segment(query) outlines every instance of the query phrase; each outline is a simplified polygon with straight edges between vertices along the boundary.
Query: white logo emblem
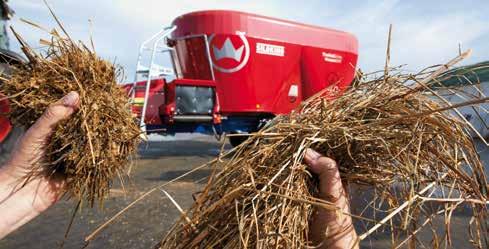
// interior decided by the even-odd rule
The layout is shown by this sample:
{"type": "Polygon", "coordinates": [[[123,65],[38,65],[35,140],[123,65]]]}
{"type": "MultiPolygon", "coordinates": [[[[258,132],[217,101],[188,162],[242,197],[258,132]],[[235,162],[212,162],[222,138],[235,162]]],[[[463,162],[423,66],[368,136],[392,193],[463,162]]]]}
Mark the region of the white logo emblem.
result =
{"type": "Polygon", "coordinates": [[[230,39],[231,38],[227,38],[224,43],[224,44],[221,49],[220,49],[215,46],[214,47],[214,55],[216,60],[220,60],[224,58],[228,58],[233,59],[239,63],[244,49],[244,45],[237,49],[235,49],[230,39]]]}
{"type": "Polygon", "coordinates": [[[209,46],[212,57],[212,65],[214,69],[223,73],[233,73],[238,71],[242,69],[247,63],[249,59],[250,55],[250,47],[247,39],[244,32],[237,31],[236,34],[238,36],[230,36],[222,34],[212,34],[209,38],[209,46]]]}
{"type": "Polygon", "coordinates": [[[285,53],[285,47],[283,46],[269,44],[261,43],[257,43],[256,46],[256,51],[259,55],[260,54],[270,55],[283,57],[285,53]]]}

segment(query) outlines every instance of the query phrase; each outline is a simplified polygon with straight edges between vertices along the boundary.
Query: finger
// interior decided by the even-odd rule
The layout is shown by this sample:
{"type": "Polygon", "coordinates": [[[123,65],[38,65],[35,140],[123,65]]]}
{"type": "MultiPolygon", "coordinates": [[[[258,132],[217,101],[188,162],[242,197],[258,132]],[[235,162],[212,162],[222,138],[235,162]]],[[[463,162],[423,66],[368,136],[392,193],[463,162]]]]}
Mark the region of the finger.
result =
{"type": "Polygon", "coordinates": [[[79,105],[79,96],[77,92],[72,91],[56,102],[52,104],[47,108],[43,114],[29,130],[28,132],[35,138],[44,138],[50,135],[54,128],[57,123],[62,120],[67,118],[76,111],[79,105]]]}
{"type": "Polygon", "coordinates": [[[309,168],[311,172],[317,175],[319,179],[319,193],[320,197],[336,202],[340,198],[345,196],[345,192],[342,184],[339,171],[336,162],[328,157],[324,157],[317,152],[311,149],[307,149],[305,155],[304,159],[309,168]]]}

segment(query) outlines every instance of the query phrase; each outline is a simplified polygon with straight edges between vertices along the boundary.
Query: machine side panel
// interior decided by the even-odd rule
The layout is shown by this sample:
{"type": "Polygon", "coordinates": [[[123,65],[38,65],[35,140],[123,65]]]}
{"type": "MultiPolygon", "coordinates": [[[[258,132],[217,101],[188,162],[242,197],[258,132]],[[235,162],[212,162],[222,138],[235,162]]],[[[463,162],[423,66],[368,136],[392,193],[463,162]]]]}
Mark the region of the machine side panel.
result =
{"type": "MultiPolygon", "coordinates": [[[[173,24],[178,27],[172,35],[173,39],[182,39],[186,37],[207,35],[211,60],[221,112],[222,116],[259,113],[281,114],[290,112],[302,101],[328,86],[337,85],[342,89],[349,84],[353,78],[357,61],[358,47],[356,38],[352,35],[345,32],[235,11],[201,11],[183,15],[174,20],[173,24]]],[[[195,61],[195,53],[186,48],[186,53],[182,48],[178,60],[190,63],[183,63],[185,67],[189,67],[191,61],[195,61]]],[[[199,73],[192,73],[192,78],[199,73]]],[[[201,54],[205,54],[203,48],[201,54]]],[[[201,70],[193,66],[197,70],[201,70]]]]}
{"type": "Polygon", "coordinates": [[[281,42],[258,39],[236,35],[216,34],[211,36],[210,45],[211,56],[214,66],[216,82],[216,88],[219,98],[221,111],[224,116],[236,113],[287,113],[299,103],[301,99],[297,98],[290,102],[287,94],[292,84],[296,85],[301,89],[300,70],[301,46],[281,42]]]}
{"type": "Polygon", "coordinates": [[[303,90],[304,98],[307,99],[327,87],[332,87],[332,90],[338,90],[343,91],[349,86],[353,79],[355,74],[355,69],[357,62],[357,54],[356,54],[328,49],[309,47],[305,47],[302,54],[301,67],[303,74],[303,90]]]}

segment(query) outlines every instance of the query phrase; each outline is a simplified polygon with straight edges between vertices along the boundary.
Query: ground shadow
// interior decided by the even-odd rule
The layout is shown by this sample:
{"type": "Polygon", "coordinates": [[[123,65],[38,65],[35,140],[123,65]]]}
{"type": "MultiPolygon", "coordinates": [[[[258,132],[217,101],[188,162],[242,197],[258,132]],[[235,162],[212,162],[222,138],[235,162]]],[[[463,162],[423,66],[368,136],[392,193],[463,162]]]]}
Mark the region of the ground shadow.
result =
{"type": "MultiPolygon", "coordinates": [[[[209,169],[200,169],[180,179],[179,182],[195,182],[206,178],[210,176],[213,170],[209,169]]],[[[146,180],[155,181],[169,181],[174,179],[188,172],[190,170],[176,170],[172,171],[168,171],[163,173],[158,177],[151,177],[145,178],[146,180]]]]}
{"type": "MultiPolygon", "coordinates": [[[[184,140],[177,141],[151,141],[141,144],[139,148],[139,159],[160,159],[166,157],[181,157],[192,156],[213,157],[218,156],[221,149],[221,143],[214,141],[185,140],[184,140]]],[[[226,145],[225,148],[227,150],[231,148],[231,145],[226,145]]]]}

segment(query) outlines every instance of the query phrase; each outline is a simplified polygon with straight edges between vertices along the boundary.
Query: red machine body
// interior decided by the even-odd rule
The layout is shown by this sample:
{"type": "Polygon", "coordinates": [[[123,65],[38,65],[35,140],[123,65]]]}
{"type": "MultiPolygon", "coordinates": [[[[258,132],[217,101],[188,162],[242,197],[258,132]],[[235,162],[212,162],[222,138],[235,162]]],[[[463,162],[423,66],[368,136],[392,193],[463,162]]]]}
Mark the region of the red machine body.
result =
{"type": "MultiPolygon", "coordinates": [[[[178,103],[180,99],[177,92],[179,86],[194,86],[196,90],[192,95],[197,95],[205,89],[212,89],[213,93],[212,103],[213,107],[205,113],[193,110],[202,116],[213,117],[209,119],[194,119],[193,122],[209,122],[213,124],[220,124],[222,120],[243,117],[272,116],[289,112],[306,99],[327,87],[334,86],[341,90],[346,88],[353,81],[358,54],[358,42],[354,35],[345,32],[247,13],[232,11],[213,10],[189,13],[176,18],[173,23],[176,28],[166,43],[175,50],[172,58],[178,78],[167,83],[165,79],[152,81],[150,89],[145,119],[147,125],[163,125],[167,128],[172,125],[178,125],[178,115],[188,115],[179,112],[178,103]]],[[[144,96],[144,81],[136,84],[136,99],[144,96]]],[[[232,131],[233,127],[224,127],[224,131],[232,131]]],[[[201,103],[192,104],[198,107],[201,103]]]]}
{"type": "MultiPolygon", "coordinates": [[[[178,27],[171,37],[178,39],[194,35],[206,34],[209,38],[209,48],[212,61],[221,111],[224,115],[237,112],[248,112],[287,113],[292,109],[302,100],[333,84],[343,87],[349,84],[353,80],[358,53],[358,44],[356,38],[352,35],[344,32],[286,21],[252,14],[232,11],[204,11],[187,14],[176,18],[173,24],[178,27]],[[216,55],[230,43],[237,57],[231,58],[222,56],[216,59],[216,55]],[[298,90],[298,97],[293,101],[287,96],[292,85],[296,85],[298,90]]],[[[183,78],[192,79],[210,78],[197,64],[194,54],[199,53],[205,56],[206,50],[187,52],[193,49],[187,47],[179,57],[182,67],[183,78]]]]}

